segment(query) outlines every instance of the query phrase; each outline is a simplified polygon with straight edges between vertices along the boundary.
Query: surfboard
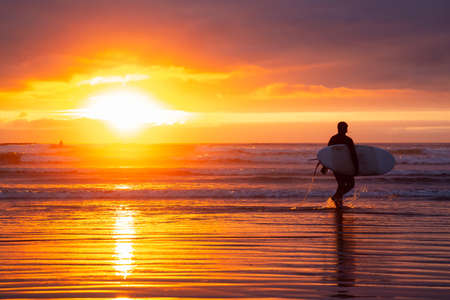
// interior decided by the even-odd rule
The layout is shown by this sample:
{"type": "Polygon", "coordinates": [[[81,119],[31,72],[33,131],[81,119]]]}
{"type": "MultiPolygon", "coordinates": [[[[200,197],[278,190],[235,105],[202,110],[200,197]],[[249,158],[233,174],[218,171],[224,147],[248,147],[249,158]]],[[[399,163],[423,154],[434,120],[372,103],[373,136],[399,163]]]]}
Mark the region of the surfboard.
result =
{"type": "MultiPolygon", "coordinates": [[[[363,176],[382,175],[392,170],[395,164],[395,158],[387,151],[378,147],[363,145],[356,145],[355,147],[359,163],[359,176],[363,176]]],[[[341,144],[321,148],[317,155],[318,160],[326,167],[338,173],[348,175],[354,175],[354,168],[349,149],[347,145],[341,144]]]]}

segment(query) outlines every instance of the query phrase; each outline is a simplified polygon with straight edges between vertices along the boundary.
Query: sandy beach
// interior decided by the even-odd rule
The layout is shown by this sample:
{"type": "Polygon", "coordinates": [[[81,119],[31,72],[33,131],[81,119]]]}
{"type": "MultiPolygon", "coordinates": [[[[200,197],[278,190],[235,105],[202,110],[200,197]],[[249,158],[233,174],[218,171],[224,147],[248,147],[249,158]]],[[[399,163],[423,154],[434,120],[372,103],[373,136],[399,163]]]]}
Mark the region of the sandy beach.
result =
{"type": "Polygon", "coordinates": [[[359,200],[358,208],[347,208],[339,213],[315,199],[294,210],[290,209],[296,200],[257,200],[251,199],[191,200],[99,200],[18,200],[1,202],[0,297],[11,299],[36,298],[67,298],[130,299],[154,297],[161,298],[254,298],[280,299],[285,298],[316,299],[352,298],[413,299],[447,299],[449,289],[450,241],[448,229],[450,208],[447,202],[432,203],[426,208],[418,198],[416,202],[393,206],[381,199],[359,200]],[[411,205],[422,205],[418,213],[411,205]]]}

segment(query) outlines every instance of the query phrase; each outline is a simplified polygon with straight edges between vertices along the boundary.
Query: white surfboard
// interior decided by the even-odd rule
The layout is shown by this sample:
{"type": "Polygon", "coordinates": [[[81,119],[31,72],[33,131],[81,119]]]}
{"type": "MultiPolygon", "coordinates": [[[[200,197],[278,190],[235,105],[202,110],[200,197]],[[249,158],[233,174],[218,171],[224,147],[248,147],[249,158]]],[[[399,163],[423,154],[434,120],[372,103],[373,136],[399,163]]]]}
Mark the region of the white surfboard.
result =
{"type": "MultiPolygon", "coordinates": [[[[357,153],[359,164],[359,171],[358,175],[363,176],[379,175],[384,174],[392,170],[395,164],[395,158],[387,151],[377,147],[362,145],[356,145],[355,148],[357,153]]],[[[349,149],[347,145],[340,144],[326,147],[320,150],[317,155],[319,161],[326,167],[338,173],[348,175],[354,175],[354,168],[349,149]]]]}

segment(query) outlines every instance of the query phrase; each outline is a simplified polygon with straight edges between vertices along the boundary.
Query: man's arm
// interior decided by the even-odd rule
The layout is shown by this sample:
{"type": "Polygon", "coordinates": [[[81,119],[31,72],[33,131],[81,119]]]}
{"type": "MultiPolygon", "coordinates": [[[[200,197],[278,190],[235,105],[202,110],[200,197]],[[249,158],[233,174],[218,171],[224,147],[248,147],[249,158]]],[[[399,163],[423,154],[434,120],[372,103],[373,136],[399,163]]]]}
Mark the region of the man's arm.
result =
{"type": "Polygon", "coordinates": [[[350,151],[351,157],[354,165],[355,171],[355,175],[358,175],[359,171],[359,163],[355,147],[353,140],[350,137],[349,139],[348,146],[350,151]]]}
{"type": "Polygon", "coordinates": [[[333,137],[331,137],[328,143],[328,146],[334,145],[335,143],[333,137]]]}
{"type": "MultiPolygon", "coordinates": [[[[324,176],[327,173],[328,169],[329,168],[327,168],[324,166],[323,166],[320,171],[324,176]]],[[[331,137],[328,143],[328,146],[334,145],[335,144],[333,140],[333,137],[331,137]]]]}

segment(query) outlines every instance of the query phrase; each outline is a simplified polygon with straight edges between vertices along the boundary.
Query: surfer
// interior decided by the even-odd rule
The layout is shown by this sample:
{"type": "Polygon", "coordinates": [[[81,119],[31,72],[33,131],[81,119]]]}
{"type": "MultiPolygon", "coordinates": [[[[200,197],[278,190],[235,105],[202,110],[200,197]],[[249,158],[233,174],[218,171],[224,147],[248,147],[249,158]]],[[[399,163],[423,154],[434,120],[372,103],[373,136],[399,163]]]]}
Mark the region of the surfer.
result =
{"type": "MultiPolygon", "coordinates": [[[[333,172],[336,179],[338,185],[337,189],[335,193],[331,198],[334,202],[337,208],[341,208],[343,205],[343,196],[353,188],[355,184],[354,176],[358,175],[359,169],[359,165],[354,143],[352,139],[346,135],[348,127],[348,124],[345,122],[339,122],[337,126],[338,130],[337,134],[331,137],[328,143],[328,146],[339,144],[344,144],[348,146],[350,151],[351,157],[354,165],[355,171],[354,175],[348,175],[340,174],[334,171],[333,172]]],[[[324,167],[320,170],[324,175],[328,169],[324,167]]]]}

